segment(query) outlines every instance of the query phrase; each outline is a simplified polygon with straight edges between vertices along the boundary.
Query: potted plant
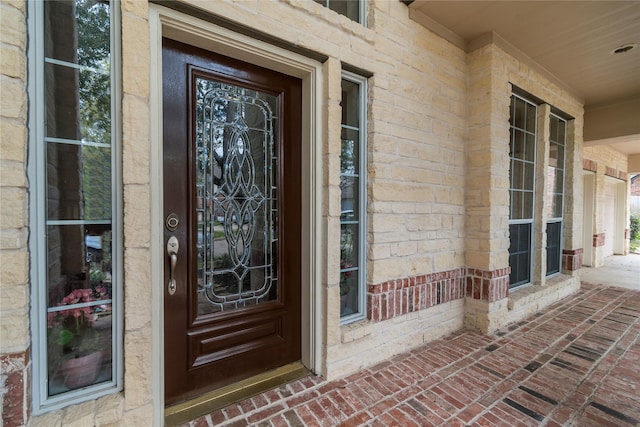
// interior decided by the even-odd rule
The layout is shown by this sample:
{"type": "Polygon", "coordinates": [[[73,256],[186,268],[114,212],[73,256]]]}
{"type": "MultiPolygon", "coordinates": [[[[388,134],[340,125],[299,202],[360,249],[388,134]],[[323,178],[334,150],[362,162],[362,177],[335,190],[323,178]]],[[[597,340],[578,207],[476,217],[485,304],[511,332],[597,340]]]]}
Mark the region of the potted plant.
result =
{"type": "Polygon", "coordinates": [[[75,306],[78,304],[105,299],[106,291],[101,285],[91,289],[76,289],[72,291],[59,302],[57,306],[74,306],[68,309],[50,312],[48,316],[48,345],[51,371],[50,378],[59,377],[67,388],[72,389],[86,386],[94,383],[101,369],[104,353],[109,352],[110,339],[105,339],[109,334],[95,328],[100,314],[110,314],[110,304],[94,306],[75,306]]]}

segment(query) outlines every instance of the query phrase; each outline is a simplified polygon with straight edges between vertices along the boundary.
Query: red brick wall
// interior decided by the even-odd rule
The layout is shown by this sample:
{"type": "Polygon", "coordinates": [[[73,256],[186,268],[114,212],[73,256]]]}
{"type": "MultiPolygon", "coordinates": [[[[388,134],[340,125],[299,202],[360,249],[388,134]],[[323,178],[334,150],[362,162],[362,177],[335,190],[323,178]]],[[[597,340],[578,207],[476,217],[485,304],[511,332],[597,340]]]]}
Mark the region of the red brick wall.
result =
{"type": "Polygon", "coordinates": [[[577,271],[582,267],[583,249],[579,249],[571,250],[563,250],[562,261],[562,267],[563,271],[577,271]]]}
{"type": "Polygon", "coordinates": [[[385,320],[424,309],[464,297],[465,267],[443,272],[388,281],[378,284],[373,284],[368,286],[367,302],[368,318],[373,321],[385,320]]]}
{"type": "Polygon", "coordinates": [[[0,356],[0,373],[4,380],[4,384],[0,384],[4,389],[4,394],[2,397],[2,419],[4,427],[23,426],[27,421],[27,417],[29,412],[29,400],[26,391],[28,390],[27,369],[29,362],[29,352],[27,351],[21,353],[7,354],[0,356]]]}
{"type": "Polygon", "coordinates": [[[394,280],[368,286],[367,300],[368,318],[372,321],[382,321],[465,297],[469,297],[494,302],[507,297],[509,292],[509,279],[510,267],[489,271],[471,268],[461,268],[437,273],[394,280]]]}

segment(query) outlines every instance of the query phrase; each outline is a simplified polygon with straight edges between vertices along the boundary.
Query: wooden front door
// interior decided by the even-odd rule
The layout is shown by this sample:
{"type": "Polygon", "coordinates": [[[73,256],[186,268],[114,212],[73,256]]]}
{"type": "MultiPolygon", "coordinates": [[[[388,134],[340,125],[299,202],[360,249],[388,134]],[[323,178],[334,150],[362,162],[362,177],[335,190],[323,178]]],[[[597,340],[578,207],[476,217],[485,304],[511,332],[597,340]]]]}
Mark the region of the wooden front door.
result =
{"type": "Polygon", "coordinates": [[[163,153],[165,275],[164,280],[165,402],[171,405],[301,359],[301,80],[166,39],[163,44],[163,153]]]}

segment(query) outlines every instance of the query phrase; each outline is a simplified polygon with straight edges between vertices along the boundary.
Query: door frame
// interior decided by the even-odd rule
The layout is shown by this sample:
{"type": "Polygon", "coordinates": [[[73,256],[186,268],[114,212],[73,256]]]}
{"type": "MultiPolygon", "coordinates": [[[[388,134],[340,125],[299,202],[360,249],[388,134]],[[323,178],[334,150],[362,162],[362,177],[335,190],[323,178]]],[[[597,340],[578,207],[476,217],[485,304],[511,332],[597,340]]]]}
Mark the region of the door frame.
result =
{"type": "Polygon", "coordinates": [[[154,425],[164,425],[164,419],[164,287],[159,285],[163,280],[164,258],[163,231],[162,116],[162,37],[167,37],[302,79],[302,206],[302,280],[309,285],[302,288],[302,364],[315,374],[322,374],[322,339],[324,326],[322,320],[324,308],[321,285],[322,259],[321,255],[322,205],[322,95],[323,91],[322,74],[323,65],[316,60],[177,11],[154,4],[149,4],[150,52],[150,105],[151,235],[150,250],[151,254],[152,312],[152,385],[154,425]]]}

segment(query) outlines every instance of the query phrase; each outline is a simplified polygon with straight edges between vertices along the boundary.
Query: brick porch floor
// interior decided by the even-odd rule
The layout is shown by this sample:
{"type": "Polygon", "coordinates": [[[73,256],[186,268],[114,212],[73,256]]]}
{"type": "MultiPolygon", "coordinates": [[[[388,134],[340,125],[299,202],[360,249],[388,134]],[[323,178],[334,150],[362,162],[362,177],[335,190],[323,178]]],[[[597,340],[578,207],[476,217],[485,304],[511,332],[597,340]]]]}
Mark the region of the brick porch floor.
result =
{"type": "Polygon", "coordinates": [[[346,378],[329,382],[317,377],[308,377],[192,421],[184,426],[361,426],[464,426],[468,425],[487,426],[634,426],[640,423],[640,292],[618,288],[591,285],[583,282],[581,291],[527,319],[488,336],[469,331],[463,331],[425,345],[346,378]]]}

